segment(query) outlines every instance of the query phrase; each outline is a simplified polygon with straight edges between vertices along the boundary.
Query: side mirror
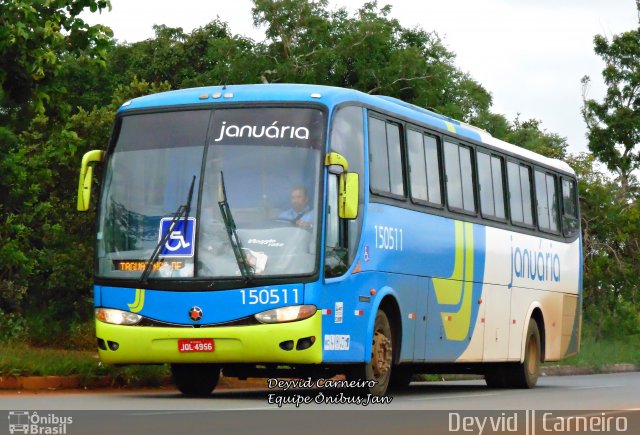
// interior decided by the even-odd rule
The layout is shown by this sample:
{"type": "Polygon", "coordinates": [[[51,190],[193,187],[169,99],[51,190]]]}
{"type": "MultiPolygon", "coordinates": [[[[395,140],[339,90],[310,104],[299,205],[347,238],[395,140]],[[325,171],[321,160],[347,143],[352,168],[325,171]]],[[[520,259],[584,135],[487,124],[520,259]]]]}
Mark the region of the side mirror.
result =
{"type": "Polygon", "coordinates": [[[84,154],[81,167],[78,190],[77,203],[77,207],[78,211],[87,211],[89,207],[91,192],[91,188],[93,173],[93,168],[89,164],[93,162],[101,162],[104,158],[105,152],[101,150],[93,150],[84,154]]]}
{"type": "Polygon", "coordinates": [[[345,172],[340,175],[339,184],[339,196],[338,213],[340,218],[347,219],[355,219],[358,214],[358,208],[359,196],[358,192],[359,178],[358,174],[353,172],[345,172]]]}

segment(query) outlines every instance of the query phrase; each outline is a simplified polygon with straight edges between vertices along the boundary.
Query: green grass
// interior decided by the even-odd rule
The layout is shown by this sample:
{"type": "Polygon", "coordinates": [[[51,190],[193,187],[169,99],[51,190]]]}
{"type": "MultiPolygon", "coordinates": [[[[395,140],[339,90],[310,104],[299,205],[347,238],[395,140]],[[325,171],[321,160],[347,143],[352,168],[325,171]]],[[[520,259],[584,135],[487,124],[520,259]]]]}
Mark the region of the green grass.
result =
{"type": "Polygon", "coordinates": [[[0,343],[0,376],[23,376],[80,375],[85,385],[90,384],[92,380],[102,376],[109,376],[115,386],[157,386],[166,383],[169,376],[169,370],[167,366],[133,366],[123,367],[103,366],[100,362],[96,351],[79,351],[32,347],[23,345],[0,343]]]}
{"type": "Polygon", "coordinates": [[[582,338],[580,354],[552,364],[569,365],[579,367],[587,367],[599,371],[609,365],[625,363],[640,366],[640,335],[632,335],[626,337],[624,340],[619,338],[615,339],[604,339],[597,341],[588,336],[582,338]]]}

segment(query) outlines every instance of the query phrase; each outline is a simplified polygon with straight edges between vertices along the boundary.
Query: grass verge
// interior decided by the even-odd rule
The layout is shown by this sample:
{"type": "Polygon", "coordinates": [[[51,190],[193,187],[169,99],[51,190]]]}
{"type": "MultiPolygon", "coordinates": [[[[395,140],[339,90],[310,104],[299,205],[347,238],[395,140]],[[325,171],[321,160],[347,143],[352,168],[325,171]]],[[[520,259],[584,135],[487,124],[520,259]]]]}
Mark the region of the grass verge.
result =
{"type": "Polygon", "coordinates": [[[549,363],[555,365],[565,365],[590,368],[596,371],[603,371],[608,366],[616,364],[633,364],[640,367],[640,335],[631,335],[623,338],[595,340],[589,336],[583,337],[579,354],[556,363],[549,363]]]}
{"type": "Polygon", "coordinates": [[[97,352],[53,349],[47,348],[36,348],[24,345],[1,343],[2,352],[0,352],[0,376],[54,376],[79,375],[84,385],[91,384],[92,380],[105,376],[110,376],[113,386],[158,386],[166,383],[169,377],[169,369],[166,365],[117,367],[111,366],[103,366],[98,359],[97,352]]]}

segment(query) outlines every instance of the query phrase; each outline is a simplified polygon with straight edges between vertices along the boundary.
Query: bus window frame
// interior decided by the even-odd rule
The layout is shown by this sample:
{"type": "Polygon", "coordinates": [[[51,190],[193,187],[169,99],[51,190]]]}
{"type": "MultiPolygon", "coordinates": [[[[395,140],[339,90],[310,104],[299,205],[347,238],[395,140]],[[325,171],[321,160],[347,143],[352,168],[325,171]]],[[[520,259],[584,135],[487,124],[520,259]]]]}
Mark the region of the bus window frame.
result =
{"type": "Polygon", "coordinates": [[[560,196],[559,201],[561,202],[560,225],[561,229],[560,236],[566,239],[572,239],[579,236],[580,230],[580,211],[579,204],[578,183],[577,178],[573,178],[563,174],[558,174],[560,196]],[[576,212],[576,216],[565,213],[565,207],[562,184],[564,180],[566,180],[573,185],[575,194],[573,200],[573,206],[576,212]],[[565,227],[565,216],[568,216],[576,220],[577,224],[575,229],[573,232],[569,232],[565,227]]]}
{"type": "MultiPolygon", "coordinates": [[[[476,160],[476,146],[453,137],[449,136],[442,136],[442,147],[443,151],[441,154],[442,164],[441,183],[443,186],[445,199],[447,208],[451,213],[478,218],[479,216],[478,190],[476,160]],[[458,160],[459,168],[461,163],[460,154],[460,147],[464,147],[469,149],[471,162],[470,163],[472,174],[472,188],[474,204],[474,211],[470,211],[463,208],[454,207],[449,204],[449,199],[447,187],[446,161],[444,148],[446,141],[457,146],[458,154],[458,160]]],[[[464,207],[464,191],[461,183],[462,206],[464,207]]],[[[462,184],[462,174],[461,172],[461,182],[462,184]]]]}
{"type": "MultiPolygon", "coordinates": [[[[366,166],[368,169],[369,187],[369,192],[373,195],[390,198],[406,203],[408,191],[407,184],[407,179],[406,143],[405,131],[406,129],[406,123],[400,120],[386,116],[377,112],[368,109],[366,115],[367,116],[366,131],[366,166]],[[400,195],[387,191],[382,191],[372,187],[371,152],[369,129],[370,118],[372,118],[385,123],[385,141],[388,136],[386,134],[386,125],[391,124],[396,125],[399,129],[400,148],[401,168],[404,195],[400,195]]],[[[388,141],[386,141],[387,157],[387,166],[389,161],[388,156],[388,141]]],[[[388,181],[391,183],[391,177],[388,181]]],[[[391,175],[389,170],[389,178],[391,175]]]]}
{"type": "MultiPolygon", "coordinates": [[[[508,203],[508,191],[506,181],[506,160],[504,155],[498,154],[486,148],[480,147],[476,147],[476,173],[478,181],[477,187],[478,187],[479,214],[482,219],[503,223],[509,225],[510,211],[508,203]],[[496,215],[484,214],[482,210],[480,186],[479,169],[477,168],[478,160],[477,156],[479,153],[487,155],[489,158],[489,167],[491,168],[492,182],[492,187],[493,185],[492,157],[498,158],[501,162],[501,173],[502,195],[503,200],[502,204],[505,217],[501,218],[496,215]]],[[[495,208],[495,190],[493,191],[494,203],[494,210],[495,208]]]]}
{"type": "MultiPolygon", "coordinates": [[[[442,136],[413,124],[407,123],[405,129],[406,164],[406,177],[408,181],[407,185],[408,189],[408,197],[413,204],[424,206],[440,210],[445,210],[445,198],[444,189],[442,140],[442,136]],[[410,174],[411,163],[409,160],[409,146],[408,135],[409,131],[414,131],[422,136],[422,140],[423,152],[424,150],[424,136],[432,137],[436,142],[437,159],[438,167],[439,189],[441,201],[440,203],[433,202],[414,197],[411,185],[411,172],[410,174]]],[[[429,186],[427,177],[425,180],[428,195],[429,186]]],[[[426,163],[426,155],[425,157],[425,165],[426,163]]]]}
{"type": "MultiPolygon", "coordinates": [[[[559,193],[561,194],[561,190],[559,191],[558,175],[546,168],[536,165],[535,165],[533,170],[534,172],[534,184],[533,188],[535,195],[535,204],[537,227],[540,232],[548,234],[558,235],[562,235],[562,225],[561,221],[563,216],[560,212],[559,193]],[[545,184],[545,190],[547,193],[547,201],[548,199],[548,191],[546,187],[546,177],[549,175],[553,177],[555,181],[556,205],[559,214],[556,216],[558,225],[558,230],[554,230],[550,228],[544,228],[540,226],[539,220],[537,217],[538,211],[537,184],[535,180],[535,171],[544,174],[545,184]]],[[[551,227],[551,215],[549,212],[549,224],[551,227]]]]}
{"type": "MultiPolygon", "coordinates": [[[[533,231],[534,232],[539,232],[537,221],[537,214],[534,202],[535,196],[535,187],[533,177],[533,165],[528,162],[512,157],[508,157],[504,160],[506,161],[505,170],[507,172],[507,176],[505,180],[507,187],[507,192],[509,216],[509,221],[511,225],[517,228],[525,228],[533,231]],[[524,222],[518,222],[513,220],[511,207],[508,171],[508,163],[510,162],[516,164],[519,170],[518,173],[520,180],[520,167],[524,166],[529,169],[529,191],[531,203],[531,210],[532,224],[530,225],[524,222]]],[[[523,220],[524,218],[524,202],[521,201],[523,214],[523,220]]],[[[521,184],[519,184],[521,195],[521,199],[523,190],[521,184]]]]}

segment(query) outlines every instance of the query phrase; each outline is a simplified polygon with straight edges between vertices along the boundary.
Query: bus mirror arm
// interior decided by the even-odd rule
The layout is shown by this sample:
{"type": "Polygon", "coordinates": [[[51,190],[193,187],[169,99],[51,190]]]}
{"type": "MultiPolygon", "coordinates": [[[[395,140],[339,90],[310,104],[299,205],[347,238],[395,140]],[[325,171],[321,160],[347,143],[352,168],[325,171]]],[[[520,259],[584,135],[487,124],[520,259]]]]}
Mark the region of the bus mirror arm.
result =
{"type": "Polygon", "coordinates": [[[335,152],[331,152],[326,155],[325,160],[325,166],[327,166],[330,173],[338,174],[342,174],[348,170],[348,163],[346,159],[340,154],[335,152]]]}
{"type": "Polygon", "coordinates": [[[93,176],[93,168],[89,164],[93,162],[101,162],[104,158],[105,152],[101,150],[93,150],[84,154],[82,161],[79,182],[77,200],[77,207],[78,211],[87,211],[89,207],[91,192],[91,187],[93,176]]]}

